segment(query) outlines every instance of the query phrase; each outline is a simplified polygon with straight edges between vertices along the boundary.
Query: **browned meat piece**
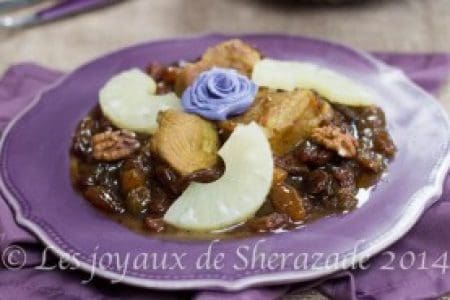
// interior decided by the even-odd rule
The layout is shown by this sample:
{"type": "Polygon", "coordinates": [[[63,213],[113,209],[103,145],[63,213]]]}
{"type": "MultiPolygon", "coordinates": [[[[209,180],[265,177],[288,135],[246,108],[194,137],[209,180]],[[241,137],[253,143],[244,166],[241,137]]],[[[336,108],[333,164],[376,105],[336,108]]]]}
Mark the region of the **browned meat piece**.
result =
{"type": "Polygon", "coordinates": [[[358,143],[354,137],[349,134],[344,132],[339,128],[335,126],[330,125],[322,127],[313,129],[311,135],[311,139],[316,142],[324,146],[329,149],[336,151],[339,155],[343,157],[350,158],[355,157],[357,153],[358,143]]]}
{"type": "Polygon", "coordinates": [[[216,128],[209,122],[195,115],[173,110],[167,110],[159,114],[158,119],[159,127],[153,136],[151,143],[151,150],[155,153],[164,161],[177,171],[183,176],[202,169],[206,169],[214,166],[217,161],[217,154],[219,143],[218,134],[216,128]]]}
{"type": "Polygon", "coordinates": [[[321,100],[316,94],[309,90],[279,91],[264,89],[260,89],[254,102],[247,112],[242,115],[226,121],[220,122],[219,126],[224,130],[230,130],[239,123],[247,123],[255,121],[265,128],[273,151],[276,155],[283,155],[294,149],[296,145],[308,138],[313,128],[318,127],[322,122],[331,120],[333,116],[333,108],[326,102],[321,100]]]}
{"type": "Polygon", "coordinates": [[[287,184],[277,184],[272,187],[269,195],[272,204],[276,211],[287,215],[295,222],[304,220],[306,216],[306,212],[305,208],[303,204],[303,200],[296,190],[291,186],[287,184]]]}
{"type": "Polygon", "coordinates": [[[232,68],[237,70],[241,73],[248,76],[251,74],[253,67],[261,58],[260,53],[249,45],[238,39],[231,39],[233,40],[226,41],[208,49],[203,55],[201,60],[211,66],[228,68],[232,68]]]}
{"type": "Polygon", "coordinates": [[[182,93],[186,87],[190,85],[200,73],[213,67],[232,68],[237,70],[241,73],[248,76],[251,74],[254,64],[260,60],[261,56],[259,52],[247,44],[240,40],[236,39],[232,39],[210,48],[206,51],[198,62],[186,64],[180,71],[176,79],[175,89],[178,94],[182,93]]]}
{"type": "Polygon", "coordinates": [[[140,143],[136,138],[134,133],[126,130],[119,130],[117,131],[108,131],[96,134],[92,137],[93,151],[93,155],[95,159],[100,160],[108,161],[112,161],[125,158],[132,154],[140,147],[140,143]]]}

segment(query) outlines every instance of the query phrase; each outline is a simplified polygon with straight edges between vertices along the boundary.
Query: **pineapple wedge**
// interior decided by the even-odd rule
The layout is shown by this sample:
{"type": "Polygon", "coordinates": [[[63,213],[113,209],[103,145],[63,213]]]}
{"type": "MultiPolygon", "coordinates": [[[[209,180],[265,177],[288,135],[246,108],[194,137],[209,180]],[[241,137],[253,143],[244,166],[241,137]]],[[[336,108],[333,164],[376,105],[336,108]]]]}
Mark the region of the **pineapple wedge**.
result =
{"type": "Polygon", "coordinates": [[[327,99],[331,102],[352,106],[365,106],[373,104],[377,102],[377,97],[370,89],[352,80],[344,75],[332,70],[312,63],[274,60],[270,59],[263,59],[254,66],[252,74],[252,80],[260,86],[291,91],[297,88],[309,89],[314,90],[319,94],[327,99]]]}
{"type": "Polygon", "coordinates": [[[254,122],[247,125],[238,125],[229,138],[218,152],[225,162],[225,174],[219,179],[211,183],[191,183],[181,196],[175,201],[166,213],[164,217],[165,222],[182,229],[197,231],[215,231],[242,222],[253,216],[258,209],[262,206],[271,187],[273,175],[273,159],[269,143],[262,128],[254,122]]]}
{"type": "Polygon", "coordinates": [[[158,112],[170,109],[176,109],[181,110],[181,106],[179,98],[173,93],[162,95],[155,95],[156,89],[156,84],[153,79],[143,72],[137,69],[133,69],[123,72],[111,78],[99,92],[99,101],[102,112],[107,116],[113,124],[120,128],[143,133],[153,133],[157,127],[157,120],[158,112]]]}

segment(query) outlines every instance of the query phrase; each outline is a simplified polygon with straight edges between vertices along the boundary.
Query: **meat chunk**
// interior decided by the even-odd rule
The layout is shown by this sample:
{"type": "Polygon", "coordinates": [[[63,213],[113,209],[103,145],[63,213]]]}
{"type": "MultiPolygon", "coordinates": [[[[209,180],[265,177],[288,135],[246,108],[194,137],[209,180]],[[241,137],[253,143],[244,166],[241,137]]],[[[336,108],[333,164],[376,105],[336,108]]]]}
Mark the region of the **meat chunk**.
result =
{"type": "Polygon", "coordinates": [[[315,128],[312,130],[311,139],[316,142],[324,146],[329,149],[336,151],[341,157],[351,158],[356,156],[357,152],[358,143],[356,139],[348,133],[344,132],[338,127],[331,125],[322,127],[318,128],[315,128]]]}
{"type": "Polygon", "coordinates": [[[195,115],[173,110],[169,110],[159,113],[158,120],[159,127],[153,136],[151,143],[151,150],[182,175],[187,175],[195,171],[213,167],[217,161],[217,155],[219,140],[216,128],[209,122],[195,115]]]}
{"type": "Polygon", "coordinates": [[[260,53],[249,45],[238,39],[231,39],[233,40],[226,41],[208,49],[202,56],[202,61],[206,63],[210,66],[222,67],[227,68],[232,68],[237,70],[241,73],[248,76],[251,74],[253,67],[261,58],[260,53]]]}
{"type": "Polygon", "coordinates": [[[239,123],[247,123],[255,121],[265,128],[273,151],[276,155],[281,156],[289,152],[294,149],[296,145],[308,138],[313,128],[318,127],[322,122],[331,120],[333,116],[333,109],[328,103],[322,100],[314,93],[308,90],[281,91],[261,89],[258,93],[254,102],[247,112],[242,115],[226,121],[220,122],[219,126],[224,130],[230,130],[239,123]]]}
{"type": "Polygon", "coordinates": [[[175,89],[178,94],[182,93],[186,87],[190,85],[200,73],[213,67],[232,68],[245,75],[250,76],[254,65],[257,62],[261,59],[260,53],[249,45],[238,39],[232,39],[210,48],[206,51],[198,62],[187,64],[179,71],[175,85],[175,89]]]}

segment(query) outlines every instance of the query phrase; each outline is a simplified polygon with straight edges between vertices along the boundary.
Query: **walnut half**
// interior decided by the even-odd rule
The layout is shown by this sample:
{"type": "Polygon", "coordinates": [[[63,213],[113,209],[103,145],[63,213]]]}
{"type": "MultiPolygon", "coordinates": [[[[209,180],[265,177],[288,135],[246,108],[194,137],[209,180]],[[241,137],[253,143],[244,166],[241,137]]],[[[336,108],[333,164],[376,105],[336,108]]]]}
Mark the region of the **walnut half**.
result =
{"type": "Polygon", "coordinates": [[[337,152],[341,157],[350,158],[355,157],[357,153],[358,142],[354,137],[349,134],[344,132],[338,127],[329,125],[330,126],[326,126],[313,129],[311,135],[311,139],[316,142],[324,146],[329,149],[337,152]]]}
{"type": "Polygon", "coordinates": [[[99,160],[108,161],[112,161],[124,158],[130,155],[136,151],[140,147],[140,143],[136,138],[135,133],[125,130],[119,130],[115,131],[108,131],[96,134],[92,137],[93,151],[93,155],[95,159],[99,160]]]}

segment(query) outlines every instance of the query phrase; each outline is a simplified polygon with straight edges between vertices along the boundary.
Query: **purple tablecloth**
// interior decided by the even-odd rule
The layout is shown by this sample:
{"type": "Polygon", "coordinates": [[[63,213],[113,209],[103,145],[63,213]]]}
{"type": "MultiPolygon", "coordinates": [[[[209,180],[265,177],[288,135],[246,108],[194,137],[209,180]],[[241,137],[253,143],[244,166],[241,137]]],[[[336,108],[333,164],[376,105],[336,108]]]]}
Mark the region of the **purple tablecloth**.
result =
{"type": "MultiPolygon", "coordinates": [[[[256,299],[261,300],[276,299],[290,291],[315,287],[333,299],[413,299],[434,298],[450,291],[450,261],[447,261],[447,251],[450,251],[450,230],[446,230],[450,225],[450,175],[444,186],[444,193],[440,200],[427,211],[420,221],[407,235],[384,252],[369,260],[370,267],[366,270],[344,271],[318,281],[296,285],[249,289],[238,293],[208,292],[185,292],[181,293],[161,292],[124,286],[119,284],[113,285],[102,279],[96,279],[87,285],[80,282],[86,279],[86,275],[78,271],[48,270],[44,271],[35,269],[41,264],[43,247],[34,236],[16,225],[10,210],[6,203],[0,199],[0,252],[3,267],[0,268],[0,299],[123,299],[185,299],[194,298],[198,300],[256,299]],[[414,256],[414,265],[405,263],[414,256]],[[18,249],[25,249],[26,260],[22,260],[24,255],[18,249]]],[[[0,131],[8,121],[33,99],[38,92],[59,78],[62,73],[30,64],[19,64],[11,67],[0,80],[0,131]]],[[[450,55],[442,54],[400,54],[379,53],[374,54],[387,63],[400,68],[420,86],[432,93],[436,93],[450,73],[450,55]]],[[[57,262],[51,257],[48,263],[57,262]]]]}

